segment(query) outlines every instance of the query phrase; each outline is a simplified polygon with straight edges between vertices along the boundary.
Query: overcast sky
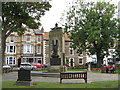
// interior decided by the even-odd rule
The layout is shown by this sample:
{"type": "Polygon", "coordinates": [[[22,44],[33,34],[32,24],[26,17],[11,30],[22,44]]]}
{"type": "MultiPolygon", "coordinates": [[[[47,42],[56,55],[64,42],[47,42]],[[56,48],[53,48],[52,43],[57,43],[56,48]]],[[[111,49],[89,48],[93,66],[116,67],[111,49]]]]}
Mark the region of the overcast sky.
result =
{"type": "MultiPolygon", "coordinates": [[[[52,6],[52,8],[48,11],[47,11],[43,17],[41,19],[42,27],[43,27],[46,32],[47,30],[47,32],[51,30],[51,28],[54,28],[55,24],[56,23],[60,22],[60,18],[62,17],[62,12],[63,14],[64,10],[67,10],[70,5],[71,4],[73,0],[54,0],[50,1],[50,2],[52,6]]],[[[118,5],[118,3],[120,0],[112,0],[111,3],[113,3],[117,5],[118,5]]],[[[84,0],[87,1],[101,1],[99,0],[84,0]]],[[[103,0],[106,1],[111,1],[109,0],[103,0]]],[[[58,26],[61,26],[59,23],[58,26]]]]}

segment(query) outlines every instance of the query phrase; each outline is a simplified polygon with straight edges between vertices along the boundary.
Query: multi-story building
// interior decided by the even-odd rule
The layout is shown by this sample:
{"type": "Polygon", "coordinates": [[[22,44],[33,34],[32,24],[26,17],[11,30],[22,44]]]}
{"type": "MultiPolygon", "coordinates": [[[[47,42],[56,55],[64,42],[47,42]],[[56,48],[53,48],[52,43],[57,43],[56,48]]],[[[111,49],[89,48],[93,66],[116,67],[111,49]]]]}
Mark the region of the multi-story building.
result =
{"type": "MultiPolygon", "coordinates": [[[[44,32],[44,31],[43,27],[41,30],[37,29],[30,29],[26,27],[27,29],[24,34],[20,36],[15,32],[11,33],[11,35],[7,38],[6,43],[5,59],[5,63],[8,65],[17,66],[19,66],[21,62],[28,62],[32,63],[33,62],[37,62],[42,64],[46,64],[48,63],[49,55],[49,32],[44,32]]],[[[82,53],[79,57],[78,54],[75,52],[77,51],[72,49],[74,48],[70,48],[71,43],[72,44],[70,40],[66,34],[65,35],[65,57],[66,63],[67,63],[71,66],[78,66],[84,64],[86,61],[86,57],[85,53],[84,56],[82,53]]]]}
{"type": "Polygon", "coordinates": [[[43,37],[42,30],[36,29],[35,30],[31,29],[30,29],[26,27],[27,29],[24,34],[20,36],[15,32],[11,33],[11,35],[7,38],[6,43],[5,59],[5,63],[8,65],[16,66],[17,65],[19,66],[21,62],[36,62],[43,63],[43,59],[42,61],[43,55],[43,51],[42,53],[43,49],[42,47],[43,43],[42,41],[43,37]]]}

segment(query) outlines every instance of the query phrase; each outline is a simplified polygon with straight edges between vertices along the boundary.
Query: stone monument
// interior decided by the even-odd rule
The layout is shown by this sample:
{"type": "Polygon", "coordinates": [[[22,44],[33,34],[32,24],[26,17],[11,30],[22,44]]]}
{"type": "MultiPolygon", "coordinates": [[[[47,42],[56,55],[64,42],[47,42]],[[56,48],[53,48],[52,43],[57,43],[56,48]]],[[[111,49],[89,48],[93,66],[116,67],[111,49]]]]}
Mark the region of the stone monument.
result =
{"type": "Polygon", "coordinates": [[[18,78],[16,82],[16,85],[21,86],[32,86],[33,85],[31,81],[31,70],[18,70],[18,78]]]}
{"type": "Polygon", "coordinates": [[[53,27],[49,34],[49,63],[48,72],[65,72],[66,71],[65,62],[65,52],[64,41],[65,43],[64,38],[64,31],[60,26],[59,28],[57,23],[56,22],[54,29],[53,27]]]}

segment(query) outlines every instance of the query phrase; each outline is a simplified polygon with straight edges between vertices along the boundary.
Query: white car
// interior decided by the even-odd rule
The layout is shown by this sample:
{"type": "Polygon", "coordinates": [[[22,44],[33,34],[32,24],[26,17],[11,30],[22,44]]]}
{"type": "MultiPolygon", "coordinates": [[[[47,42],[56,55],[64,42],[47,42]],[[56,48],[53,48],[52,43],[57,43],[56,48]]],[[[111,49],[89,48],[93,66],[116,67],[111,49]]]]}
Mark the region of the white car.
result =
{"type": "Polygon", "coordinates": [[[29,63],[21,63],[20,68],[20,70],[36,70],[37,68],[37,67],[32,65],[29,63]]]}
{"type": "Polygon", "coordinates": [[[3,68],[12,68],[8,65],[4,65],[3,68]]]}

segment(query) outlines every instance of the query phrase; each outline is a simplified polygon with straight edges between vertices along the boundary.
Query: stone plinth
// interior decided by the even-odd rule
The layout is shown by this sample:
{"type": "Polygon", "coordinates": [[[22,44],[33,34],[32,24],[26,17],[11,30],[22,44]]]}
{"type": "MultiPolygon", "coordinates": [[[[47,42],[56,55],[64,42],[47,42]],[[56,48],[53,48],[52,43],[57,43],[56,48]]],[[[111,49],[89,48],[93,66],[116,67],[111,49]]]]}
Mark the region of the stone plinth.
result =
{"type": "Polygon", "coordinates": [[[29,70],[18,70],[18,78],[16,82],[16,85],[19,86],[32,86],[33,85],[31,81],[31,71],[29,70]]]}
{"type": "Polygon", "coordinates": [[[33,85],[31,81],[16,81],[16,84],[14,85],[21,86],[32,86],[33,85]]]}
{"type": "Polygon", "coordinates": [[[48,68],[48,72],[57,72],[55,73],[59,72],[63,72],[67,71],[67,67],[65,66],[49,66],[48,68]]]}
{"type": "Polygon", "coordinates": [[[16,81],[31,81],[31,71],[29,70],[18,70],[18,80],[16,81]]]}
{"type": "Polygon", "coordinates": [[[59,58],[50,58],[50,65],[61,65],[61,59],[59,58]]]}

